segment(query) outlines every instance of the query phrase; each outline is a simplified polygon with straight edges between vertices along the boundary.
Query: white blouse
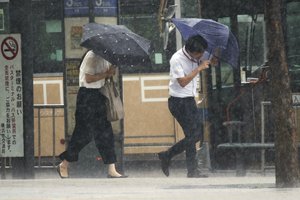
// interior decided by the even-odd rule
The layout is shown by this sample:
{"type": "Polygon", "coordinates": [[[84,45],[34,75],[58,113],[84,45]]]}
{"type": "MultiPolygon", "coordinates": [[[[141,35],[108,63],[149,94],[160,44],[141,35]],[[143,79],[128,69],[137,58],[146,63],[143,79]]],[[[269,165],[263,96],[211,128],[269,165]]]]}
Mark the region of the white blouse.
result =
{"type": "Polygon", "coordinates": [[[79,85],[80,87],[93,88],[100,88],[104,85],[105,79],[100,80],[95,82],[87,83],[85,78],[85,74],[87,74],[94,75],[98,73],[102,73],[108,70],[110,65],[111,64],[100,56],[96,54],[92,51],[90,50],[85,56],[80,66],[79,79],[79,85]]]}

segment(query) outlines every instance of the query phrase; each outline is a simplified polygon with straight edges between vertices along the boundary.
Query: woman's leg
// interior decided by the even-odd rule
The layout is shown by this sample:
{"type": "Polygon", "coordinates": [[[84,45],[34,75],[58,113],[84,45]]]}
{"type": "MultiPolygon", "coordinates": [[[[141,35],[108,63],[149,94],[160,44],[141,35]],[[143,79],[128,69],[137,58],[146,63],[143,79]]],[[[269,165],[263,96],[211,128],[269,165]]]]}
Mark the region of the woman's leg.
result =
{"type": "Polygon", "coordinates": [[[67,148],[64,152],[59,155],[59,156],[62,161],[59,165],[58,167],[59,173],[62,178],[64,178],[68,177],[68,166],[69,162],[73,162],[78,160],[78,156],[80,151],[90,142],[92,138],[90,132],[90,126],[88,120],[88,119],[91,114],[92,109],[88,106],[89,104],[87,100],[89,99],[89,95],[88,90],[87,92],[85,88],[80,88],[78,94],[77,98],[77,102],[75,116],[75,127],[67,148]]]}
{"type": "Polygon", "coordinates": [[[67,178],[69,177],[68,170],[69,162],[67,160],[63,160],[58,166],[57,169],[59,174],[61,178],[67,178]]]}
{"type": "Polygon", "coordinates": [[[115,165],[116,161],[115,147],[114,142],[114,137],[112,129],[110,122],[106,121],[107,122],[99,123],[103,125],[97,129],[99,130],[95,135],[95,143],[101,156],[104,163],[108,165],[108,175],[112,177],[119,177],[123,176],[121,174],[117,172],[115,165]]]}
{"type": "Polygon", "coordinates": [[[111,124],[112,123],[107,120],[106,113],[105,100],[106,100],[104,96],[100,95],[99,98],[99,104],[97,107],[97,114],[95,117],[95,122],[93,127],[95,128],[93,132],[96,146],[101,156],[104,163],[108,165],[108,175],[111,177],[124,177],[119,173],[118,173],[116,169],[115,164],[117,161],[115,151],[114,137],[112,128],[111,124]]]}
{"type": "MultiPolygon", "coordinates": [[[[76,122],[75,128],[70,141],[68,144],[67,150],[60,154],[59,156],[62,161],[59,165],[58,167],[59,173],[62,178],[67,178],[68,176],[68,170],[69,162],[74,162],[78,160],[78,157],[80,152],[91,140],[91,138],[88,133],[88,128],[85,123],[80,122],[80,120],[76,120],[77,124],[76,122]]],[[[78,119],[80,115],[76,115],[76,118],[78,119]]]]}

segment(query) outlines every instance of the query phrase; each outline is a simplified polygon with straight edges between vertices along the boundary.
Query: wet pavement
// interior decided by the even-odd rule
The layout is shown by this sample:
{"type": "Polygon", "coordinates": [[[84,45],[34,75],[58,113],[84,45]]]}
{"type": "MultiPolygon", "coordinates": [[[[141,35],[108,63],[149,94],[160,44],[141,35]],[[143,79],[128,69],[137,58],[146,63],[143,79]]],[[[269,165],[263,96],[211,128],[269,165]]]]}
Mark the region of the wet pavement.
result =
{"type": "Polygon", "coordinates": [[[218,172],[214,173],[208,172],[210,178],[187,178],[183,169],[172,169],[170,177],[165,177],[160,170],[141,170],[130,169],[126,171],[130,178],[122,179],[109,179],[102,175],[92,178],[79,178],[75,177],[61,180],[54,169],[41,170],[36,173],[36,179],[32,180],[18,180],[12,179],[0,180],[0,200],[82,200],[93,200],[97,199],[112,200],[150,200],[154,199],[159,200],[192,200],[196,199],[213,200],[245,200],[249,199],[262,200],[270,199],[275,200],[294,200],[299,199],[300,193],[300,188],[295,188],[281,189],[275,188],[275,180],[274,173],[269,173],[264,176],[257,173],[248,173],[246,177],[236,177],[234,173],[224,172],[218,172]]]}

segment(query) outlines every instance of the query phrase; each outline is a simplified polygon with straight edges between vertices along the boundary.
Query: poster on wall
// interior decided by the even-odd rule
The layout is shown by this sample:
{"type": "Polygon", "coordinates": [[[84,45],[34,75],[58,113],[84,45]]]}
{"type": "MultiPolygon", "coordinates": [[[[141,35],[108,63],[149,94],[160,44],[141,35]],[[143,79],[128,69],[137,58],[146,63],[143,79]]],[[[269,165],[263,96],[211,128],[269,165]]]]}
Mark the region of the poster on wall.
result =
{"type": "Polygon", "coordinates": [[[84,48],[80,46],[81,39],[83,31],[83,25],[88,23],[88,18],[84,17],[80,17],[76,18],[65,18],[65,55],[67,59],[80,59],[87,49],[84,48]]]}
{"type": "MultiPolygon", "coordinates": [[[[75,18],[65,18],[65,57],[68,59],[81,59],[87,50],[87,49],[80,46],[81,39],[83,32],[83,25],[89,23],[89,19],[86,17],[79,17],[75,18]]],[[[117,18],[115,17],[96,17],[95,20],[96,23],[115,24],[117,24],[117,18]]]]}
{"type": "MultiPolygon", "coordinates": [[[[87,0],[64,0],[64,6],[65,16],[68,17],[73,17],[88,16],[89,12],[89,1],[87,0]]],[[[117,17],[117,0],[93,0],[94,10],[95,17],[96,16],[117,17]]]]}
{"type": "Polygon", "coordinates": [[[20,34],[4,34],[0,36],[1,49],[0,62],[0,93],[1,91],[0,100],[0,157],[24,157],[23,131],[23,108],[22,99],[23,101],[22,92],[22,77],[21,54],[21,43],[20,34]]]}
{"type": "Polygon", "coordinates": [[[69,59],[65,61],[66,75],[67,86],[79,86],[79,67],[81,60],[79,59],[69,59]]]}
{"type": "Polygon", "coordinates": [[[84,48],[80,46],[80,44],[83,32],[83,27],[81,26],[71,26],[71,30],[69,31],[71,31],[70,36],[71,34],[71,49],[73,50],[78,49],[82,50],[84,48]]]}

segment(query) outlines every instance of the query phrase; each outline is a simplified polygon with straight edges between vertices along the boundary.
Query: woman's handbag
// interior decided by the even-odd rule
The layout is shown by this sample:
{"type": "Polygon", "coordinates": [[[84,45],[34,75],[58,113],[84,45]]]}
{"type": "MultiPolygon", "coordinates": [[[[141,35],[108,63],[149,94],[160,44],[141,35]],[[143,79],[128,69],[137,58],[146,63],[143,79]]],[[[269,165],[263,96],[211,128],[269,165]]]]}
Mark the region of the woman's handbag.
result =
{"type": "Polygon", "coordinates": [[[100,92],[105,96],[107,97],[106,105],[107,113],[107,119],[110,121],[116,121],[124,118],[124,112],[123,105],[121,99],[114,82],[112,76],[111,78],[107,79],[106,77],[104,86],[100,88],[100,92]]]}

